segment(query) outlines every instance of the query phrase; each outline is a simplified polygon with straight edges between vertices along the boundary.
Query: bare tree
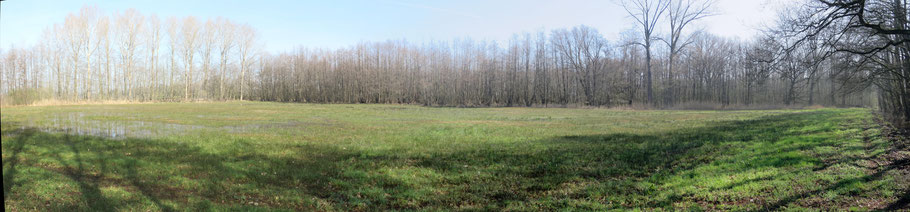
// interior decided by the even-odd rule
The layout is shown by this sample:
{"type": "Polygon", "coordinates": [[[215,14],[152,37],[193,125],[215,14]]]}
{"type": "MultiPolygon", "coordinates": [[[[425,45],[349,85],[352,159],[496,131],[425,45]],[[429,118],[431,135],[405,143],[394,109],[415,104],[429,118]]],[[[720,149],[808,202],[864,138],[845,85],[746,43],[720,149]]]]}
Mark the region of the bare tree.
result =
{"type": "Polygon", "coordinates": [[[169,52],[168,56],[169,60],[169,68],[170,72],[169,76],[167,93],[169,97],[173,98],[174,92],[172,88],[174,84],[174,78],[178,71],[177,58],[180,46],[180,35],[179,31],[181,27],[176,17],[169,17],[167,20],[167,27],[169,52]]]}
{"type": "Polygon", "coordinates": [[[88,8],[83,8],[83,12],[81,14],[86,22],[85,28],[82,29],[89,42],[85,47],[84,52],[87,70],[83,79],[83,87],[85,90],[86,99],[92,99],[92,91],[90,82],[95,77],[97,69],[92,69],[92,57],[107,39],[110,26],[110,19],[106,16],[99,16],[97,9],[86,7],[88,8]]]}
{"type": "Polygon", "coordinates": [[[127,9],[124,13],[117,16],[116,20],[117,31],[119,46],[119,51],[121,58],[121,65],[122,65],[126,80],[126,84],[125,86],[128,93],[128,99],[133,100],[134,82],[133,77],[135,74],[134,65],[136,58],[136,54],[140,45],[140,41],[139,37],[143,32],[145,21],[143,16],[134,9],[127,9]]]}
{"type": "Polygon", "coordinates": [[[194,74],[194,57],[199,45],[200,23],[193,15],[183,19],[181,27],[180,35],[179,39],[181,44],[180,48],[184,64],[184,101],[189,101],[189,88],[192,83],[192,77],[194,74]]]}
{"type": "Polygon", "coordinates": [[[105,22],[103,32],[98,34],[98,39],[102,39],[99,44],[102,45],[99,47],[102,52],[98,53],[99,62],[104,61],[104,81],[103,86],[104,92],[100,94],[105,95],[105,98],[112,98],[115,85],[114,86],[114,81],[117,77],[113,76],[113,69],[111,65],[114,61],[114,50],[112,45],[113,41],[110,35],[109,25],[108,22],[105,22]]]}
{"type": "Polygon", "coordinates": [[[208,92],[208,85],[210,74],[210,69],[212,58],[212,52],[216,45],[217,40],[216,38],[217,28],[215,20],[208,19],[202,27],[200,31],[200,45],[198,50],[202,60],[202,79],[201,90],[206,94],[205,97],[209,97],[210,92],[208,92]]]}
{"type": "Polygon", "coordinates": [[[77,75],[79,72],[82,51],[88,44],[88,36],[80,30],[88,25],[87,24],[84,17],[80,15],[70,14],[66,17],[63,30],[65,35],[63,41],[67,44],[70,56],[70,61],[72,68],[68,71],[72,74],[66,77],[70,78],[66,83],[67,85],[71,85],[70,96],[72,100],[78,99],[77,86],[78,86],[77,79],[77,75]]]}
{"type": "Polygon", "coordinates": [[[231,50],[236,46],[235,39],[235,34],[237,33],[235,24],[228,20],[220,17],[215,21],[217,22],[218,30],[217,38],[220,43],[219,47],[220,58],[219,91],[220,99],[225,100],[224,93],[225,95],[224,87],[227,65],[230,55],[231,50]]]}
{"type": "Polygon", "coordinates": [[[646,56],[645,61],[646,65],[647,101],[650,104],[654,104],[653,97],[652,68],[651,60],[652,58],[652,41],[656,40],[655,31],[661,17],[667,10],[670,4],[670,0],[623,0],[619,2],[626,11],[640,26],[641,32],[643,36],[641,42],[636,42],[635,44],[643,46],[645,48],[646,56]]]}
{"type": "Polygon", "coordinates": [[[56,98],[63,98],[63,74],[64,56],[66,48],[64,41],[64,36],[62,26],[58,24],[55,24],[50,28],[45,29],[44,34],[44,40],[43,45],[46,45],[48,55],[45,58],[53,71],[52,72],[55,82],[54,90],[56,98]]]}
{"type": "Polygon", "coordinates": [[[711,15],[708,10],[714,5],[714,0],[670,0],[668,6],[666,14],[670,29],[670,34],[668,39],[661,39],[666,43],[669,48],[669,53],[667,75],[667,84],[666,88],[670,92],[666,92],[666,104],[673,104],[673,98],[678,95],[672,92],[676,90],[673,83],[674,79],[674,70],[675,60],[678,54],[692,42],[691,37],[682,40],[684,31],[689,25],[698,20],[711,15]]]}
{"type": "Polygon", "coordinates": [[[158,62],[160,47],[162,36],[160,19],[154,14],[148,18],[148,22],[146,30],[146,41],[148,52],[148,61],[149,65],[148,67],[151,73],[152,86],[150,86],[150,93],[149,98],[154,99],[158,97],[160,87],[159,78],[159,71],[158,62]]]}
{"type": "Polygon", "coordinates": [[[257,32],[250,26],[246,24],[239,26],[237,34],[238,36],[238,41],[237,46],[239,53],[240,66],[241,78],[239,83],[240,89],[240,100],[242,101],[244,97],[243,89],[246,82],[245,76],[246,72],[252,64],[252,59],[256,57],[256,46],[257,32]]]}
{"type": "Polygon", "coordinates": [[[891,121],[898,126],[906,127],[910,126],[910,88],[906,85],[910,84],[910,25],[907,1],[895,0],[812,0],[783,14],[777,30],[781,38],[787,39],[787,51],[795,51],[814,39],[824,38],[823,49],[827,49],[823,57],[831,57],[836,51],[861,56],[864,64],[857,71],[871,71],[870,80],[879,90],[883,101],[881,107],[891,121]]]}
{"type": "Polygon", "coordinates": [[[751,45],[745,54],[745,61],[744,73],[742,77],[746,88],[744,102],[746,105],[754,103],[754,94],[756,87],[760,86],[765,83],[770,77],[772,70],[775,57],[774,53],[779,52],[780,44],[776,43],[773,37],[767,36],[761,38],[756,42],[751,45]]]}
{"type": "Polygon", "coordinates": [[[624,92],[627,103],[630,107],[634,103],[639,86],[639,79],[642,75],[640,57],[641,53],[638,45],[634,45],[634,44],[639,36],[635,30],[629,30],[621,34],[621,40],[622,44],[620,49],[621,53],[620,63],[621,68],[625,70],[624,85],[624,92]]]}
{"type": "Polygon", "coordinates": [[[598,105],[595,98],[595,93],[598,89],[598,78],[605,67],[603,58],[607,45],[605,41],[596,30],[585,26],[573,28],[571,31],[563,30],[554,31],[552,41],[556,49],[566,60],[567,65],[576,73],[574,77],[580,85],[585,96],[585,101],[592,105],[598,105]]]}

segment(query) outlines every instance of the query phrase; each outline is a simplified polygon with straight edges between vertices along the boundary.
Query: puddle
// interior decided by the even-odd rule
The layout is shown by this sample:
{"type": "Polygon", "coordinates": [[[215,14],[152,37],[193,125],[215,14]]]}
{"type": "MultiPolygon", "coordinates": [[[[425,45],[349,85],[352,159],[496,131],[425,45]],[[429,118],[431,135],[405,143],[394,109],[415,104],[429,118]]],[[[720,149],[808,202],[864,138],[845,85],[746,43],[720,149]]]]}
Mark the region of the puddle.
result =
{"type": "MultiPolygon", "coordinates": [[[[215,127],[211,126],[177,124],[164,122],[144,121],[127,113],[92,113],[77,112],[73,113],[63,113],[47,114],[42,118],[26,121],[21,128],[32,128],[48,132],[66,133],[75,135],[96,136],[114,139],[135,138],[149,138],[178,135],[185,135],[203,130],[210,131],[221,131],[225,133],[245,133],[272,132],[283,129],[289,129],[293,132],[305,132],[305,128],[320,127],[330,127],[339,125],[333,121],[326,119],[303,121],[292,120],[288,121],[262,122],[253,123],[238,121],[232,125],[215,127]],[[116,120],[104,120],[110,118],[116,120]]],[[[171,120],[166,117],[151,117],[156,120],[171,120]]],[[[204,118],[210,116],[198,115],[195,118],[204,118]]]]}
{"type": "Polygon", "coordinates": [[[81,113],[68,113],[48,115],[41,124],[34,121],[29,121],[23,128],[33,128],[48,132],[58,132],[76,135],[93,136],[116,139],[131,138],[150,138],[158,136],[175,135],[186,133],[195,130],[204,128],[202,126],[188,125],[141,121],[117,120],[107,121],[92,120],[88,117],[97,116],[106,116],[129,117],[121,114],[106,113],[94,114],[89,115],[81,113]]]}

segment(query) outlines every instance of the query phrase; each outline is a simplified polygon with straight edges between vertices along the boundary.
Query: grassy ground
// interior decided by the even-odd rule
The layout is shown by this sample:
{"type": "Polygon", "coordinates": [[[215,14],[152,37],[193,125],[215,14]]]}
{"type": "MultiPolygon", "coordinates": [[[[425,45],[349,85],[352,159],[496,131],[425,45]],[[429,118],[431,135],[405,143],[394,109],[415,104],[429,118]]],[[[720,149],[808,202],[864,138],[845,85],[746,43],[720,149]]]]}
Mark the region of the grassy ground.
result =
{"type": "Polygon", "coordinates": [[[550,210],[554,209],[731,210],[844,209],[865,210],[907,208],[910,185],[909,151],[882,138],[869,110],[860,109],[834,109],[766,111],[623,111],[594,109],[486,108],[434,108],[394,105],[337,105],[238,102],[228,103],[101,105],[3,108],[1,115],[4,206],[7,211],[34,210],[136,211],[157,210],[414,210],[550,210]]]}

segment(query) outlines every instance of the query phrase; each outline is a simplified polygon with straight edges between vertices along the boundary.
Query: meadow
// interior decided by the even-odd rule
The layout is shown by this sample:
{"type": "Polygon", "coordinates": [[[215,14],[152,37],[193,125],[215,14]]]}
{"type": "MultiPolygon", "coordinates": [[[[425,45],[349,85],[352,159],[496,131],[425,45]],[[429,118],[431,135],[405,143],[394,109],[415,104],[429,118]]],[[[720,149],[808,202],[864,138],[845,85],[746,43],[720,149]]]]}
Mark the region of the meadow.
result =
{"type": "Polygon", "coordinates": [[[683,111],[546,108],[441,108],[404,105],[308,104],[249,102],[221,103],[177,103],[4,107],[1,114],[4,208],[8,211],[159,211],[250,210],[254,211],[493,210],[723,210],[746,211],[789,210],[854,210],[907,209],[910,198],[910,150],[885,138],[871,109],[683,111]]]}

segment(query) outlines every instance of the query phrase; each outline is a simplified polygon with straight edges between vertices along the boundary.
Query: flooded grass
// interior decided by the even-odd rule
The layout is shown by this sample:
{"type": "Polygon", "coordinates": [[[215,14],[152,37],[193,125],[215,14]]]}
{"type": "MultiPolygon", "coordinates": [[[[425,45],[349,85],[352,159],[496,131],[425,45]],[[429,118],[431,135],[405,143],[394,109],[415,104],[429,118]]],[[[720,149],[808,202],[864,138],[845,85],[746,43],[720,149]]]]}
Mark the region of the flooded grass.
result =
{"type": "Polygon", "coordinates": [[[103,116],[87,116],[82,112],[73,113],[53,114],[40,119],[37,122],[33,119],[27,121],[21,128],[31,128],[46,132],[52,132],[63,133],[72,135],[91,136],[114,139],[133,138],[151,138],[156,135],[181,135],[203,127],[199,126],[156,122],[133,120],[123,120],[103,118],[106,117],[117,116],[117,114],[111,114],[103,113],[103,116]]]}
{"type": "Polygon", "coordinates": [[[278,210],[359,211],[368,210],[823,210],[844,209],[867,210],[905,208],[910,187],[909,152],[883,138],[868,109],[832,109],[761,111],[622,111],[602,109],[492,108],[434,108],[398,105],[341,105],[234,102],[230,103],[99,105],[3,108],[1,115],[4,203],[6,211],[37,210],[125,211],[278,210]]]}

